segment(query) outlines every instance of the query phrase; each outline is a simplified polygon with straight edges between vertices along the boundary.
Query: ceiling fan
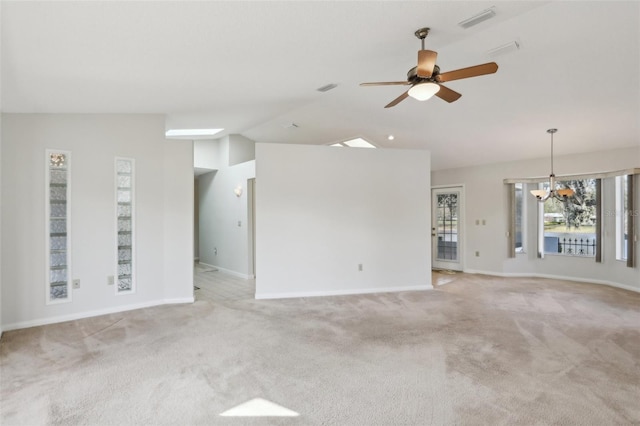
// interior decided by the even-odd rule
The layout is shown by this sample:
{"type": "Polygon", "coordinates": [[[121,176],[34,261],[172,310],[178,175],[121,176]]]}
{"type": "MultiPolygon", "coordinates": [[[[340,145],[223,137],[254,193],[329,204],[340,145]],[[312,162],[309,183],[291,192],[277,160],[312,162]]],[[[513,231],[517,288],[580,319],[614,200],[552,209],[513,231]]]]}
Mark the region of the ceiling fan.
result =
{"type": "Polygon", "coordinates": [[[385,106],[385,108],[393,107],[409,96],[421,101],[429,99],[434,95],[450,103],[455,101],[461,97],[461,94],[441,84],[445,82],[484,75],[495,73],[499,66],[494,62],[487,63],[442,73],[436,64],[437,52],[424,49],[424,41],[431,28],[420,28],[415,33],[416,37],[420,39],[422,48],[418,52],[418,65],[407,72],[407,81],[385,82],[377,82],[361,83],[360,86],[410,85],[411,87],[401,95],[385,106]]]}

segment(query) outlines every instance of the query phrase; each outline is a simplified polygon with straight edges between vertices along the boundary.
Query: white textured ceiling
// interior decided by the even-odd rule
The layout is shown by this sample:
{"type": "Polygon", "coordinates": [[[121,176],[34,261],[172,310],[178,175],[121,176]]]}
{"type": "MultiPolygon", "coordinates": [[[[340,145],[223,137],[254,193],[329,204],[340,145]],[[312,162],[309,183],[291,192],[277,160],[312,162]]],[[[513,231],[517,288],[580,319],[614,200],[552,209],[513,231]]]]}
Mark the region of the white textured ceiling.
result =
{"type": "Polygon", "coordinates": [[[640,2],[442,1],[401,2],[395,1],[246,2],[242,1],[107,1],[2,1],[1,105],[3,112],[48,113],[167,113],[167,127],[225,128],[225,133],[238,133],[258,142],[325,144],[360,135],[381,147],[430,149],[434,169],[543,157],[549,153],[547,128],[557,127],[556,154],[586,152],[640,145],[640,2]],[[401,86],[359,87],[360,82],[405,80],[407,70],[415,66],[420,42],[412,33],[425,25],[432,28],[425,48],[438,51],[438,64],[443,72],[495,60],[499,66],[497,74],[446,83],[464,96],[451,105],[437,98],[422,103],[409,98],[392,109],[382,108],[407,88],[401,86]],[[465,31],[456,23],[494,5],[498,16],[465,31]],[[517,39],[522,49],[503,56],[489,57],[486,51],[517,39]],[[315,90],[331,82],[339,87],[323,94],[315,90]],[[394,142],[386,141],[387,134],[395,134],[394,142]],[[295,122],[299,128],[285,128],[295,122]]]}

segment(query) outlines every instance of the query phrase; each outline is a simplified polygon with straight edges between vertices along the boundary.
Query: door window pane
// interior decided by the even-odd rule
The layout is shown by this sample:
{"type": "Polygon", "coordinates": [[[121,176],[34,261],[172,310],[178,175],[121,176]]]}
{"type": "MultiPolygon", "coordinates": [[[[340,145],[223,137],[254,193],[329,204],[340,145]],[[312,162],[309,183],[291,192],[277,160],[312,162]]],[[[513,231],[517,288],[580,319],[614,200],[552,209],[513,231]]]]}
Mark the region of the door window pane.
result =
{"type": "Polygon", "coordinates": [[[437,260],[458,260],[458,193],[449,193],[447,194],[437,194],[437,210],[436,225],[437,247],[437,260]]]}

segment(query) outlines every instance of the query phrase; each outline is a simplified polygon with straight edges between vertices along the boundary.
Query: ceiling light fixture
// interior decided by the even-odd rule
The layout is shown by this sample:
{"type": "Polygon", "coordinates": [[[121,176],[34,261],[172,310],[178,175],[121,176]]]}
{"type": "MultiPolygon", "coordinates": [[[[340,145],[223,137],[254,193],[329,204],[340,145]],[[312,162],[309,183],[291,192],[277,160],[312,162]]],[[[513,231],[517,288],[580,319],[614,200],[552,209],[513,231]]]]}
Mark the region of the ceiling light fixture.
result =
{"type": "Polygon", "coordinates": [[[424,83],[416,84],[408,90],[408,95],[415,99],[419,101],[424,101],[429,99],[433,96],[440,90],[440,86],[438,84],[431,82],[426,82],[424,83]]]}
{"type": "Polygon", "coordinates": [[[541,189],[529,191],[536,197],[538,201],[543,202],[547,200],[552,197],[558,200],[563,201],[567,201],[568,197],[574,196],[574,191],[569,188],[556,189],[555,184],[555,175],[553,169],[553,136],[557,131],[557,129],[553,128],[546,131],[551,135],[551,173],[549,177],[549,190],[547,191],[541,189]]]}
{"type": "Polygon", "coordinates": [[[391,135],[391,134],[387,136],[387,138],[389,141],[393,141],[395,139],[394,135],[391,135]]]}
{"type": "Polygon", "coordinates": [[[496,14],[495,9],[495,5],[490,8],[486,9],[479,13],[469,18],[458,23],[459,26],[465,29],[471,27],[491,18],[493,18],[496,14]]]}

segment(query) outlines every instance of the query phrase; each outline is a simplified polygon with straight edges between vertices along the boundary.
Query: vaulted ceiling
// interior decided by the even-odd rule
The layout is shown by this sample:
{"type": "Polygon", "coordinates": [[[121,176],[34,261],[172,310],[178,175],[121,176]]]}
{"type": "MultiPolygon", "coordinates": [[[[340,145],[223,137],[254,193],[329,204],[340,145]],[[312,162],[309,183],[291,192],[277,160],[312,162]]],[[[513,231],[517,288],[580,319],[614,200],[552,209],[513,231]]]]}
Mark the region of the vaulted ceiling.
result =
{"type": "Polygon", "coordinates": [[[39,113],[166,113],[168,127],[220,127],[259,142],[326,144],[361,135],[381,148],[430,149],[433,169],[438,169],[548,156],[548,127],[558,127],[555,150],[558,155],[640,145],[640,2],[447,1],[299,1],[140,1],[47,1],[1,1],[1,107],[3,112],[39,113]],[[451,105],[437,98],[422,102],[409,98],[392,108],[382,108],[407,89],[403,86],[359,87],[360,82],[403,80],[416,62],[420,43],[413,32],[422,27],[431,27],[425,48],[438,52],[438,66],[446,71],[492,61],[500,65],[496,74],[446,83],[463,96],[451,105]],[[466,30],[457,23],[493,6],[496,16],[466,30]],[[520,49],[493,57],[487,51],[517,41],[520,49]],[[337,88],[323,93],[315,89],[332,82],[337,88]]]}

